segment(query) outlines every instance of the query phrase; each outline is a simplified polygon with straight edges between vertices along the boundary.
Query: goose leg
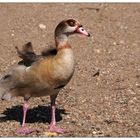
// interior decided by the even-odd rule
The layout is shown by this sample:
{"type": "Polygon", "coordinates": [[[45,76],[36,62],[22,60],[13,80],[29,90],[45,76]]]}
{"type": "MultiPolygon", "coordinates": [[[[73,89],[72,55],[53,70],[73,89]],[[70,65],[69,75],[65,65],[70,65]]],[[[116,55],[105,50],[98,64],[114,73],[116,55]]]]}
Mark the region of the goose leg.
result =
{"type": "Polygon", "coordinates": [[[55,115],[56,107],[55,102],[57,95],[52,95],[51,97],[50,95],[51,101],[51,124],[50,122],[49,130],[50,132],[54,132],[62,134],[65,132],[64,130],[56,127],[56,119],[55,115]]]}
{"type": "Polygon", "coordinates": [[[16,132],[19,134],[24,134],[24,135],[32,133],[32,130],[28,129],[30,128],[27,128],[25,124],[26,116],[29,106],[27,101],[25,101],[23,107],[23,119],[21,128],[16,132]]]}

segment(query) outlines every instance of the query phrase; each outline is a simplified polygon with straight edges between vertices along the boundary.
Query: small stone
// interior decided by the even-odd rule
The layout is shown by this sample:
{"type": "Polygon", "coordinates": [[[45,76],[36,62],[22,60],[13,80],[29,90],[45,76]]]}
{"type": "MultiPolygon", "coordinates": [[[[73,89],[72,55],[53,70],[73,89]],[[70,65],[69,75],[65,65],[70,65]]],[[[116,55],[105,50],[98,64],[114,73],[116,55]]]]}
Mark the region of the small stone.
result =
{"type": "Polygon", "coordinates": [[[94,50],[98,53],[102,52],[99,50],[101,49],[99,49],[94,50]]]}
{"type": "Polygon", "coordinates": [[[44,29],[46,29],[46,25],[45,25],[41,23],[40,25],[39,23],[39,28],[43,30],[44,29]]]}
{"type": "Polygon", "coordinates": [[[124,40],[120,40],[120,44],[124,44],[124,40]]]}
{"type": "Polygon", "coordinates": [[[16,60],[13,60],[12,63],[16,63],[16,60]]]}
{"type": "Polygon", "coordinates": [[[133,95],[136,94],[133,90],[129,89],[128,88],[128,92],[131,92],[129,93],[133,95]]]}
{"type": "Polygon", "coordinates": [[[114,44],[116,47],[117,43],[118,42],[113,42],[113,46],[114,44]]]}
{"type": "Polygon", "coordinates": [[[138,87],[140,87],[140,85],[137,81],[135,85],[138,87]]]}
{"type": "Polygon", "coordinates": [[[92,134],[94,134],[94,135],[98,133],[95,131],[93,131],[92,134]]]}
{"type": "Polygon", "coordinates": [[[65,122],[68,124],[70,124],[70,122],[65,122]]]}

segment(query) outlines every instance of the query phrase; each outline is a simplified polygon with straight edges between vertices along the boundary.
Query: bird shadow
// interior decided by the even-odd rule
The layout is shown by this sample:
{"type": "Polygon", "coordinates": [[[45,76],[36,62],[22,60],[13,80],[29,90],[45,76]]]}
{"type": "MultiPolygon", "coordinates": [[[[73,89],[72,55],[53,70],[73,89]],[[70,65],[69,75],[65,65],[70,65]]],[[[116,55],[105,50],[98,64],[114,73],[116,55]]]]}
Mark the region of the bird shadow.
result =
{"type": "MultiPolygon", "coordinates": [[[[43,123],[47,122],[50,123],[51,121],[51,110],[50,106],[42,106],[40,105],[38,106],[28,110],[26,120],[27,123],[36,123],[34,122],[43,123]]],[[[22,106],[18,105],[19,106],[13,106],[12,108],[8,108],[2,113],[3,115],[4,116],[0,117],[0,122],[2,122],[10,120],[15,120],[21,123],[22,123],[23,113],[22,106]]],[[[63,114],[67,115],[66,114],[64,109],[56,109],[56,121],[58,122],[62,120],[62,114],[63,114]]]]}

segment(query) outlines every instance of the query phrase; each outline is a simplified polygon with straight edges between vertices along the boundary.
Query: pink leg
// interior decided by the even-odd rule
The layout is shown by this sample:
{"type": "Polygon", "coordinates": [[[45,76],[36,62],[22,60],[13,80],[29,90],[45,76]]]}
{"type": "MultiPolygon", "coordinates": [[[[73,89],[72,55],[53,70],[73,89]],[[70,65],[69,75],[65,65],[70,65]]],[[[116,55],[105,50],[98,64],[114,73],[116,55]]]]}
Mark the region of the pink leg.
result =
{"type": "Polygon", "coordinates": [[[32,130],[29,130],[25,125],[26,116],[28,109],[29,105],[28,105],[27,101],[25,101],[23,107],[23,119],[21,128],[17,131],[17,133],[22,134],[28,134],[32,133],[32,130]]]}
{"type": "Polygon", "coordinates": [[[54,132],[62,134],[65,132],[64,130],[56,127],[56,123],[55,112],[56,109],[55,102],[57,96],[51,96],[51,121],[49,130],[50,132],[54,132]]]}

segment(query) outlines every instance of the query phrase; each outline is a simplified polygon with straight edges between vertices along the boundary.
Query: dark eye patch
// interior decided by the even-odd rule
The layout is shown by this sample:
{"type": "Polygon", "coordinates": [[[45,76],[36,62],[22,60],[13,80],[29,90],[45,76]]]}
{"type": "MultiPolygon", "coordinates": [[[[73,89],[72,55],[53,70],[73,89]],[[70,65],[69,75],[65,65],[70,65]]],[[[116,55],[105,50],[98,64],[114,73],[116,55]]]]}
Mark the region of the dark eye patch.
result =
{"type": "Polygon", "coordinates": [[[67,20],[68,25],[73,27],[74,25],[75,27],[75,22],[76,24],[75,20],[71,19],[67,20]]]}

